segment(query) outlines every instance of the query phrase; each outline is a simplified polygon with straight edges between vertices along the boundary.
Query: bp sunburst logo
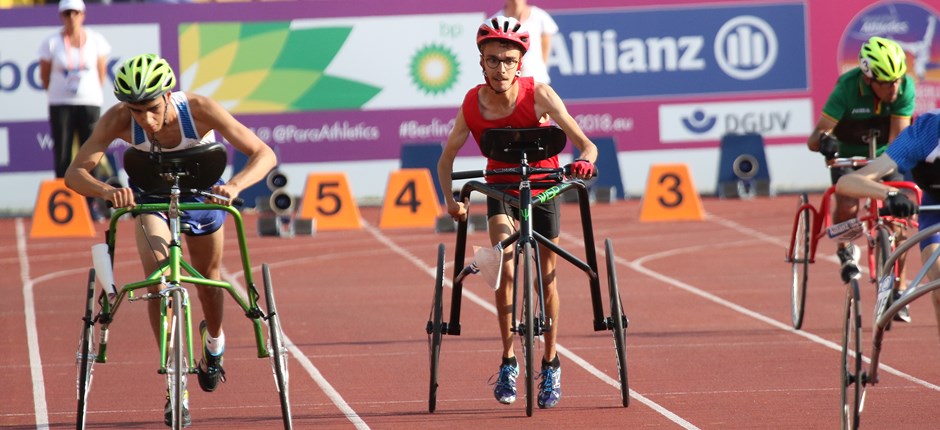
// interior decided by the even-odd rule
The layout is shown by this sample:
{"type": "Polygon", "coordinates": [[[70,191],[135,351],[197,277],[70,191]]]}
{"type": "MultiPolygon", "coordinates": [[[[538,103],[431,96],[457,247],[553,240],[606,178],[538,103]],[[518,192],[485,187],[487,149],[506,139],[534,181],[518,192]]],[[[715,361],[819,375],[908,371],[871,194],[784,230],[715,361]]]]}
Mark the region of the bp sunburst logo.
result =
{"type": "Polygon", "coordinates": [[[450,89],[457,80],[459,65],[456,56],[449,48],[436,44],[431,44],[420,49],[413,57],[411,63],[411,75],[413,83],[421,90],[430,95],[437,95],[450,89]]]}

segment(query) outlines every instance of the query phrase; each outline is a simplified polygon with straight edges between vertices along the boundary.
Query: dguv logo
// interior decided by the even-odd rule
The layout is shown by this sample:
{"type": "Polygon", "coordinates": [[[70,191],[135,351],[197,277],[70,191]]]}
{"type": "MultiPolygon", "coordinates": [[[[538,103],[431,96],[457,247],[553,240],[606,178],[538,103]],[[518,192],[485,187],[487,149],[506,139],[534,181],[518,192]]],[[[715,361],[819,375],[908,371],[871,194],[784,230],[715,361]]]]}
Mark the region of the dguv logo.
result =
{"type": "Polygon", "coordinates": [[[700,134],[706,133],[714,127],[717,122],[717,116],[713,115],[709,116],[701,109],[696,109],[691,116],[682,117],[681,121],[684,127],[693,133],[700,134]]]}

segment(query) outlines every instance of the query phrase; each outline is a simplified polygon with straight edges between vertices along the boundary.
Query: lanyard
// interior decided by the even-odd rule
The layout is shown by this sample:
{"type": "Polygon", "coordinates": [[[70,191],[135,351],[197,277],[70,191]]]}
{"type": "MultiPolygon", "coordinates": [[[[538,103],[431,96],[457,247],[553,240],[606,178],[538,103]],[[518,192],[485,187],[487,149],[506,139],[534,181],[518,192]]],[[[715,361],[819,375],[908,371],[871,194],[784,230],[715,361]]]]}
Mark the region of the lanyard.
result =
{"type": "MultiPolygon", "coordinates": [[[[70,37],[69,37],[63,33],[63,39],[65,48],[66,58],[66,70],[71,72],[72,68],[71,53],[71,48],[70,37]]],[[[84,58],[83,53],[84,47],[86,40],[86,34],[83,29],[80,38],[78,65],[79,68],[75,70],[80,70],[84,68],[84,58]]]]}

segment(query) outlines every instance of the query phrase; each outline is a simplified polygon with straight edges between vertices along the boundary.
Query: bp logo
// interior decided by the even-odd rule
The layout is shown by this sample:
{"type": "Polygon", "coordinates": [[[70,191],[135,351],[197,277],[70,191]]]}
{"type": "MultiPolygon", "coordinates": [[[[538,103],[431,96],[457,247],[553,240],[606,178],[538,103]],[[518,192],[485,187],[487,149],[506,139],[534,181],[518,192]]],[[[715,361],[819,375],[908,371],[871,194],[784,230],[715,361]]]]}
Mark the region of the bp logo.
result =
{"type": "Polygon", "coordinates": [[[412,80],[417,88],[430,95],[437,95],[449,90],[457,80],[459,70],[459,66],[456,56],[449,48],[436,44],[432,44],[423,47],[416,52],[411,61],[410,72],[412,80]]]}

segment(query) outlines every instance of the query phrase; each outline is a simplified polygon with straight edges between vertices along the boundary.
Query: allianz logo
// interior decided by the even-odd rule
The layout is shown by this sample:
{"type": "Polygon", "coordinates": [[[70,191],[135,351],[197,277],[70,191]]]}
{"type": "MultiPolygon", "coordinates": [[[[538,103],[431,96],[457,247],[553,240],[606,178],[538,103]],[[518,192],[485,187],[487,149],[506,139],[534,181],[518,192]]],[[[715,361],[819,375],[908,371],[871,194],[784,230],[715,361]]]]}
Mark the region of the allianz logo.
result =
{"type": "Polygon", "coordinates": [[[720,114],[709,114],[701,109],[696,109],[690,115],[681,117],[680,121],[685,129],[694,134],[707,134],[717,126],[722,126],[722,133],[763,133],[784,131],[788,129],[791,122],[791,111],[759,111],[737,112],[727,112],[720,114]]]}
{"type": "Polygon", "coordinates": [[[693,35],[619,39],[615,29],[584,31],[574,31],[567,33],[568,40],[562,33],[554,35],[547,67],[555,67],[561,75],[569,76],[611,74],[649,73],[704,70],[712,59],[726,75],[739,80],[752,80],[765,75],[776,63],[778,52],[778,40],[773,28],[764,20],[754,16],[747,15],[734,17],[721,26],[715,35],[711,56],[707,56],[706,35],[693,35]]]}

